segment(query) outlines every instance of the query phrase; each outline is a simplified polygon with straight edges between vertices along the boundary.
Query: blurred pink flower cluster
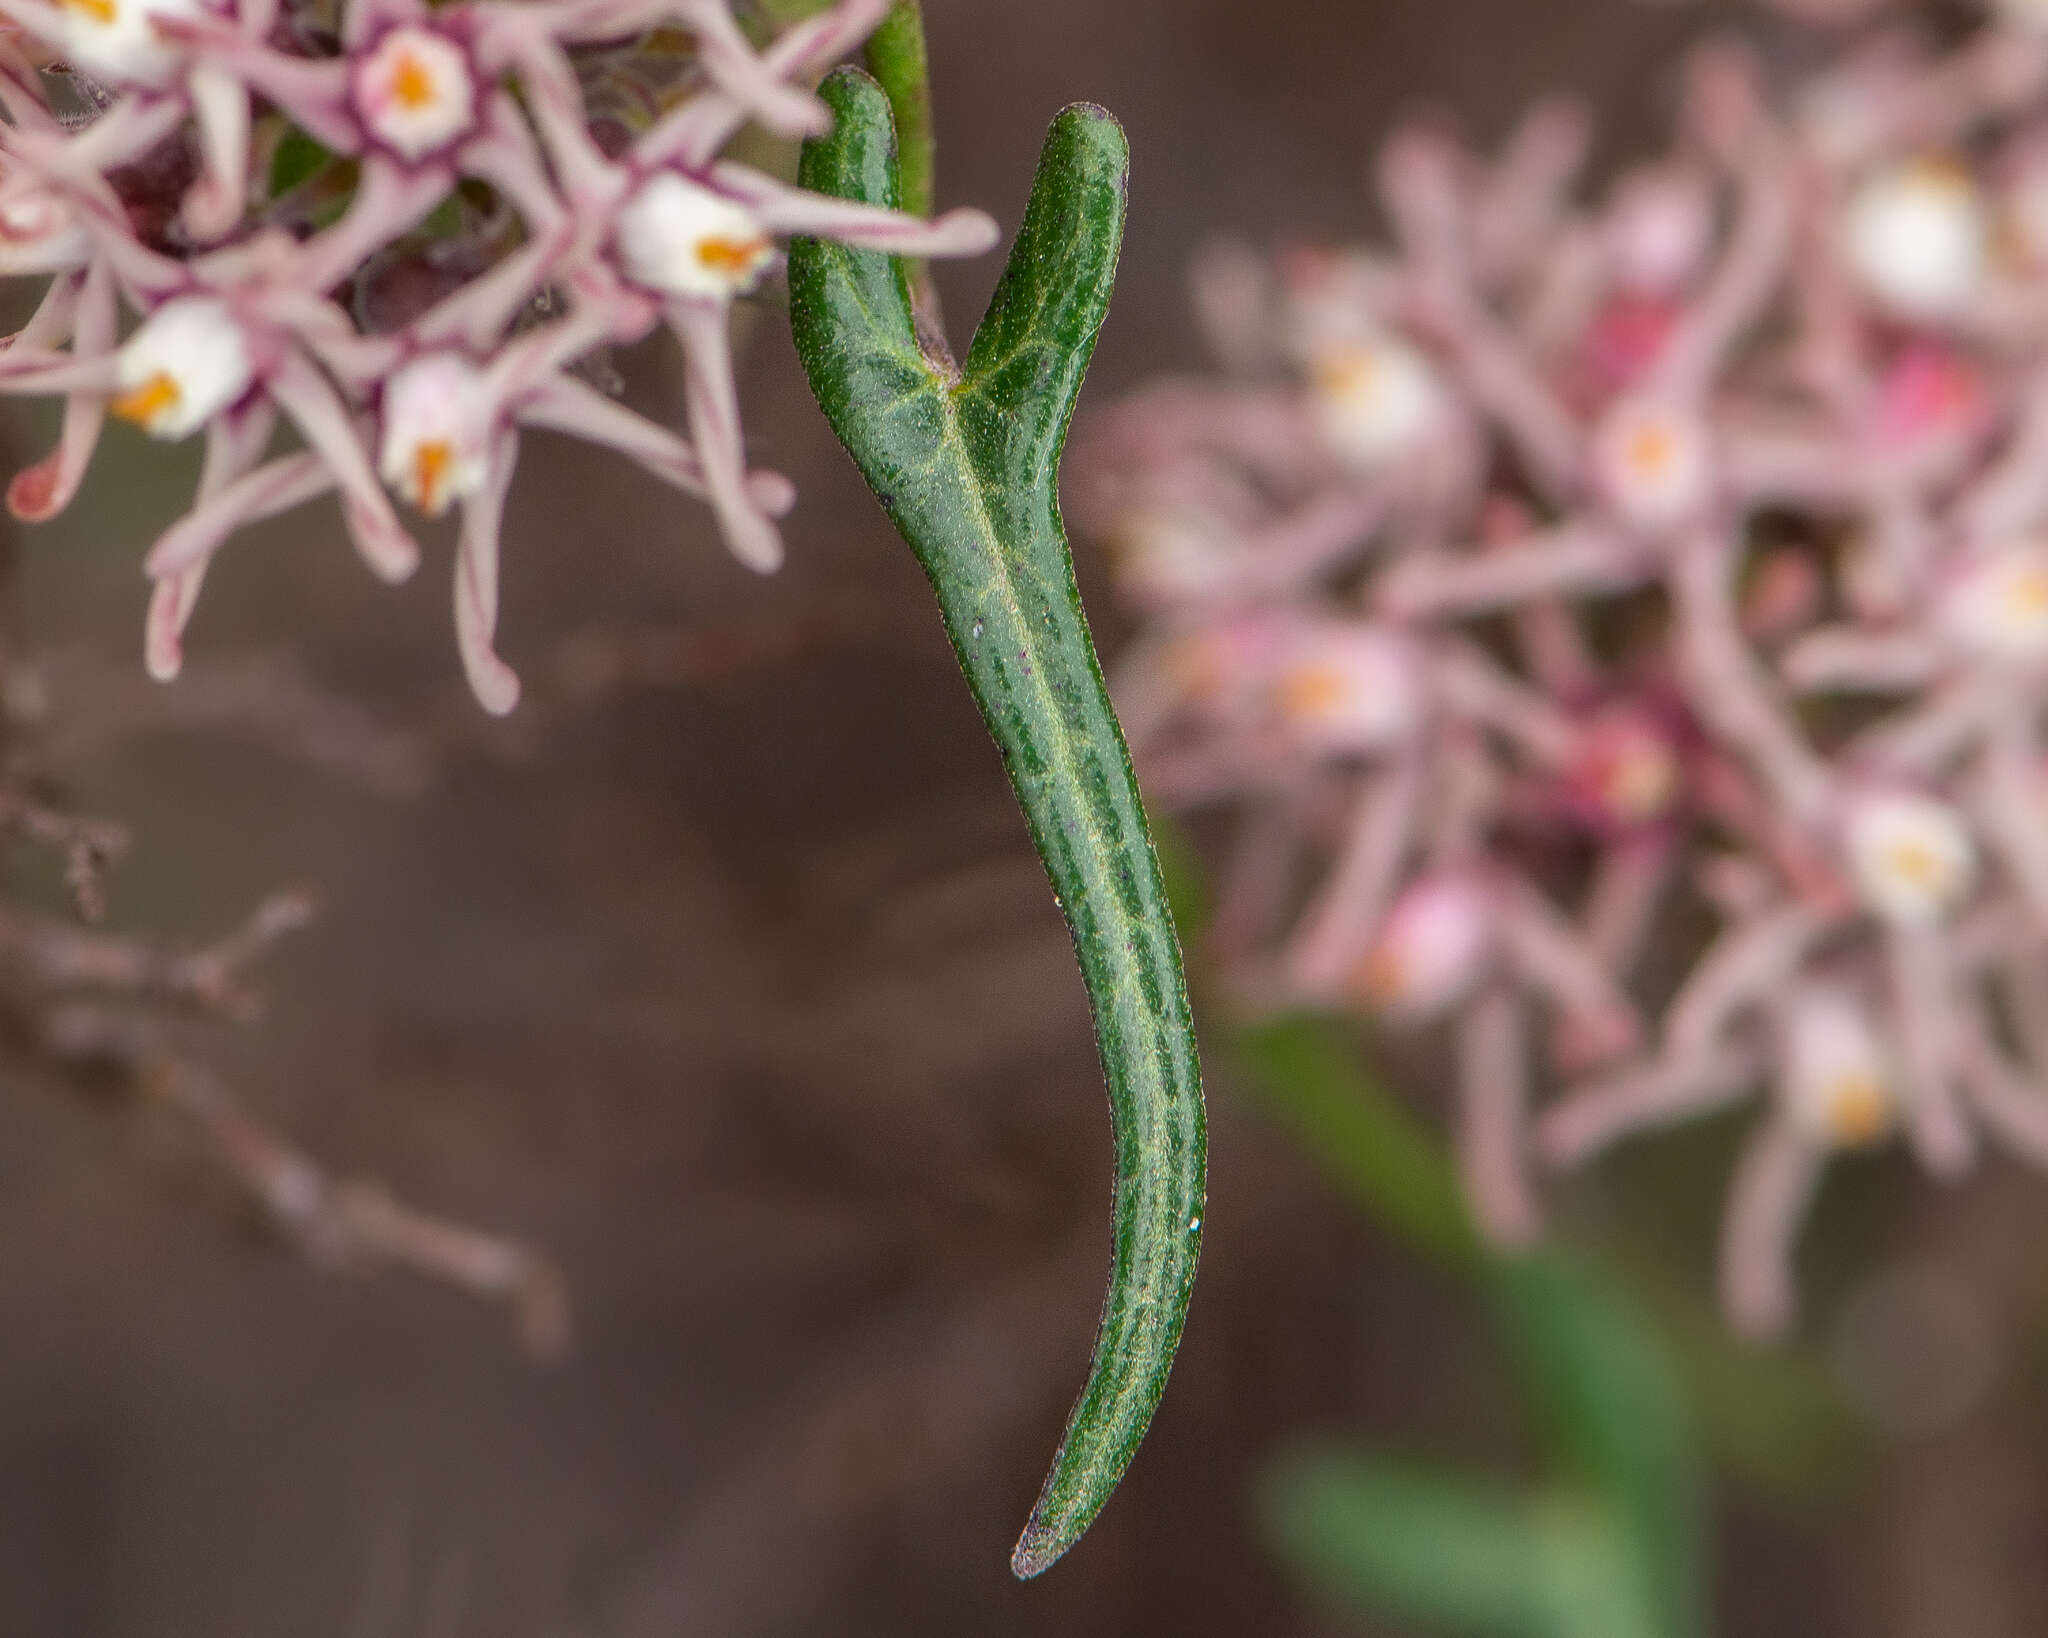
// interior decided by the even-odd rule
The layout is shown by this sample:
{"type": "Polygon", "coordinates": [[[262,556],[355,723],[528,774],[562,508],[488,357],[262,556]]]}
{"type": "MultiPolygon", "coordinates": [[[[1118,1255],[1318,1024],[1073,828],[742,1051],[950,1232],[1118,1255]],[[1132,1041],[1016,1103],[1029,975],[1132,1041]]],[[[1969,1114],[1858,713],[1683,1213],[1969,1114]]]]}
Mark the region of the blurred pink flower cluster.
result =
{"type": "Polygon", "coordinates": [[[109,412],[164,440],[205,434],[197,502],[149,552],[148,667],[161,678],[177,673],[183,633],[214,554],[237,528],[335,490],[360,555],[385,580],[406,578],[419,557],[398,503],[430,518],[460,505],[454,624],[475,694],[494,713],[513,708],[519,681],[496,653],[499,532],[523,427],[548,427],[611,447],[677,488],[708,500],[735,555],[763,572],[778,566],[792,487],[779,473],[746,469],[727,332],[729,309],[770,271],[781,234],[814,234],[915,255],[975,254],[995,240],[984,214],[958,210],[930,223],[801,191],[719,154],[749,120],[785,138],[820,131],[829,116],[807,85],[876,27],[887,0],[841,0],[757,50],[720,0],[344,0],[338,22],[311,0],[0,0],[0,273],[48,278],[40,307],[0,354],[0,392],[64,396],[58,447],[8,487],[16,517],[49,518],[76,493],[109,412]],[[635,343],[665,323],[683,347],[688,437],[641,418],[586,382],[575,366],[601,348],[635,343]],[[582,70],[630,55],[640,41],[676,68],[634,127],[591,114],[582,70]],[[272,453],[281,420],[301,447],[272,453]],[[140,320],[123,336],[123,304],[140,320]]]}
{"type": "Polygon", "coordinates": [[[1411,122],[1384,145],[1375,172],[1392,248],[1214,249],[1196,266],[1195,303],[1223,373],[1162,382],[1097,417],[1070,474],[1069,511],[1108,546],[1142,631],[1117,681],[1136,760],[1156,801],[1238,815],[1212,937],[1243,1004],[1356,1008],[1403,1026],[1447,1021],[1456,1052],[1460,1165],[1483,1228],[1510,1245],[1538,1230],[1532,1174],[1581,1162],[1621,1138],[1745,1099],[1759,1104],[1724,1217],[1722,1290],[1736,1324],[1766,1334],[1793,1316],[1792,1245],[1827,1158],[1899,1135],[1932,1175],[1959,1178],[1987,1139],[2048,1165],[2048,410],[2048,6],[2013,0],[1941,43],[1905,23],[1871,25],[1818,73],[1782,89],[1740,43],[1710,43],[1687,62],[1670,150],[1593,192],[1581,186],[1590,121],[1573,102],[1539,105],[1492,158],[1470,153],[1442,123],[1411,122]]]}

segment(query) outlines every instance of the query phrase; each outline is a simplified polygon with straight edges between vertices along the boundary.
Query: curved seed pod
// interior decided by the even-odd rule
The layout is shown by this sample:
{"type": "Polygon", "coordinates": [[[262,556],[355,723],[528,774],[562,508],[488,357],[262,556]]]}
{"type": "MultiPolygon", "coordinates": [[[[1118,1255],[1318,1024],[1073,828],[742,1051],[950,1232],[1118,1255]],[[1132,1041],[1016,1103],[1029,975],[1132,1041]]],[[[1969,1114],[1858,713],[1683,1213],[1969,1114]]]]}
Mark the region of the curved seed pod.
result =
{"type": "MultiPolygon", "coordinates": [[[[824,412],[928,574],[961,667],[996,741],[1067,921],[1089,993],[1116,1132],[1113,1263],[1089,1376],[1011,1565],[1020,1578],[1041,1574],[1085,1532],[1125,1471],[1161,1396],[1181,1332],[1199,1252],[1206,1185],[1206,1138],[1199,1069],[1178,944],[1143,808],[1080,605],[1055,493],[1058,465],[1075,400],[1108,303],[1121,241],[1128,157],[1121,126],[1102,109],[1077,104],[1058,115],[1047,137],[1023,226],[987,315],[961,368],[916,327],[905,269],[884,255],[806,239],[790,250],[791,307],[797,346],[824,412]]],[[[887,97],[864,73],[842,68],[821,89],[836,118],[834,133],[805,145],[802,186],[866,203],[895,204],[898,166],[887,97]]]]}

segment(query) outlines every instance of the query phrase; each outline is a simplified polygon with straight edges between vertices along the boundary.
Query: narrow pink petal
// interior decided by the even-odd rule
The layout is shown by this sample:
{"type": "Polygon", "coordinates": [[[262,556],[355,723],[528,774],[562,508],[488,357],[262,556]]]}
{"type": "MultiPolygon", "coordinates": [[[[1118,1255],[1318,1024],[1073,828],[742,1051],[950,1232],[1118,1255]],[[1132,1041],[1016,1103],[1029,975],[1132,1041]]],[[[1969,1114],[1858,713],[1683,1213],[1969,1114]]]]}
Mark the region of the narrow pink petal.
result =
{"type": "Polygon", "coordinates": [[[1546,995],[1572,1023],[1577,1063],[1565,1067],[1584,1067],[1613,1058],[1635,1047],[1643,1029],[1634,1005],[1577,930],[1540,892],[1518,883],[1500,894],[1500,931],[1514,965],[1530,988],[1546,995]]]}
{"type": "Polygon", "coordinates": [[[85,269],[57,275],[50,283],[29,320],[0,346],[0,370],[4,370],[8,357],[14,353],[55,355],[54,350],[70,339],[73,329],[78,301],[87,276],[85,269]]]}
{"type": "MultiPolygon", "coordinates": [[[[889,0],[840,0],[839,4],[786,30],[761,56],[769,71],[780,78],[800,81],[815,78],[876,29],[887,10],[889,0]]],[[[692,98],[651,128],[634,146],[631,157],[637,167],[650,170],[677,160],[693,168],[703,168],[747,121],[747,110],[738,100],[721,92],[692,98]]]]}
{"type": "Polygon", "coordinates": [[[455,185],[452,170],[431,164],[416,171],[405,171],[378,155],[364,159],[357,190],[343,217],[301,246],[300,279],[307,290],[328,292],[357,271],[368,257],[405,234],[431,214],[455,185]]]}
{"type": "Polygon", "coordinates": [[[160,682],[174,681],[181,672],[183,660],[182,638],[195,609],[211,560],[203,557],[185,569],[154,582],[145,620],[144,647],[145,667],[151,677],[160,682]]]}
{"type": "Polygon", "coordinates": [[[1290,977],[1308,996],[1327,996],[1336,991],[1364,956],[1392,896],[1413,839],[1423,775],[1422,758],[1406,754],[1389,770],[1367,774],[1357,798],[1336,864],[1307,910],[1286,961],[1290,977]]]}
{"type": "Polygon", "coordinates": [[[685,352],[685,403],[690,432],[701,462],[709,498],[731,550],[744,565],[762,573],[773,572],[783,561],[784,549],[780,534],[749,493],[745,474],[741,426],[727,330],[728,314],[723,304],[676,300],[667,307],[670,322],[685,352]]]}
{"type": "Polygon", "coordinates": [[[792,187],[749,167],[722,162],[712,167],[711,180],[720,190],[741,201],[777,234],[808,234],[903,255],[938,257],[979,255],[992,247],[1000,237],[996,222],[986,213],[969,207],[950,211],[928,222],[900,212],[842,200],[792,187]]]}
{"type": "Polygon", "coordinates": [[[241,526],[290,509],[334,488],[334,477],[319,456],[309,451],[280,456],[233,482],[178,520],[160,536],[144,560],[144,572],[156,580],[175,577],[207,559],[241,526]]]}
{"type": "Polygon", "coordinates": [[[347,50],[355,51],[390,26],[421,21],[428,15],[428,8],[418,0],[350,0],[344,8],[342,39],[347,50]]]}
{"type": "MultiPolygon", "coordinates": [[[[68,395],[57,446],[45,459],[16,474],[7,488],[7,506],[12,515],[25,521],[44,521],[62,512],[75,495],[98,441],[106,416],[106,398],[97,392],[68,395]]],[[[75,347],[86,356],[102,355],[112,347],[118,328],[118,315],[111,273],[103,262],[96,262],[87,273],[75,316],[75,347]]]]}
{"type": "Polygon", "coordinates": [[[250,159],[250,97],[241,82],[215,64],[197,63],[187,78],[199,143],[201,171],[182,203],[183,225],[197,242],[210,245],[238,227],[246,207],[250,159]]]}
{"type": "Polygon", "coordinates": [[[1655,565],[1637,544],[1612,531],[1598,526],[1568,524],[1534,534],[1509,546],[1407,556],[1391,567],[1378,586],[1380,607],[1400,619],[1439,619],[1492,612],[1539,597],[1559,594],[1592,595],[1633,589],[1654,576],[1655,565]]]}
{"type": "Polygon", "coordinates": [[[518,677],[496,654],[493,641],[498,616],[500,541],[505,504],[518,454],[517,434],[505,434],[494,443],[488,476],[482,489],[464,502],[454,573],[454,618],[459,650],[471,688],[486,712],[504,716],[516,707],[522,689],[518,677]]]}
{"type": "Polygon", "coordinates": [[[1822,1167],[1821,1156],[1785,1119],[1775,1118],[1764,1123],[1745,1148],[1737,1166],[1722,1230],[1720,1279],[1724,1305],[1736,1330],[1761,1340],[1782,1334],[1794,1318],[1797,1304],[1792,1271],[1793,1246],[1816,1189],[1822,1167]]]}
{"type": "Polygon", "coordinates": [[[1538,1146],[1548,1163],[1562,1168],[1580,1165],[1616,1141],[1633,1133],[1658,1129],[1715,1110],[1741,1098],[1756,1087],[1761,1073],[1761,1056],[1748,1044],[1721,1044],[1698,1054],[1670,1054],[1619,1069],[1569,1092],[1546,1111],[1537,1128],[1538,1146]]]}
{"type": "Polygon", "coordinates": [[[778,135],[791,138],[818,135],[830,128],[831,114],[817,98],[789,83],[758,55],[733,18],[725,0],[677,0],[670,10],[678,22],[694,36],[699,64],[710,81],[748,109],[755,122],[778,135]]]}
{"type": "MultiPolygon", "coordinates": [[[[707,493],[706,475],[694,449],[684,440],[575,378],[556,376],[523,399],[517,414],[522,423],[545,427],[618,451],[685,493],[702,496],[707,493]]],[[[747,474],[747,491],[753,504],[771,517],[784,516],[794,504],[795,487],[780,473],[758,469],[747,474]]]]}
{"type": "Polygon", "coordinates": [[[1778,284],[1793,237],[1795,203],[1790,164],[1768,143],[1758,142],[1744,170],[1741,214],[1731,246],[1707,289],[1667,342],[1647,384],[1648,391],[1667,397],[1694,398],[1703,393],[1733,347],[1765,308],[1778,284]]]}
{"type": "Polygon", "coordinates": [[[1458,1028],[1458,1166],[1470,1207],[1484,1237],[1494,1245],[1516,1250],[1535,1240],[1540,1220],[1526,1177],[1527,1082],[1524,1003],[1510,988],[1497,984],[1488,987],[1469,1007],[1458,1028]]]}
{"type": "Polygon", "coordinates": [[[1954,1178],[1969,1169],[1975,1157],[1975,1138],[1964,1121],[1957,1087],[1958,1025],[1950,971],[1941,934],[1933,929],[1897,929],[1887,934],[1886,953],[1891,978],[1890,999],[1897,1018],[1906,1082],[1906,1133],[1919,1160],[1938,1178],[1954,1178]]]}
{"type": "Polygon", "coordinates": [[[345,520],[360,554],[379,577],[394,584],[407,578],[418,568],[419,550],[400,522],[377,477],[348,414],[323,378],[303,359],[288,353],[277,367],[269,384],[272,395],[331,473],[342,495],[345,520]]]}
{"type": "Polygon", "coordinates": [[[1810,823],[1827,808],[1831,784],[1830,770],[1807,744],[1767,680],[1740,631],[1732,588],[1737,556],[1734,543],[1705,530],[1682,543],[1669,580],[1676,618],[1678,664],[1692,703],[1714,730],[1746,757],[1793,819],[1810,823]]]}
{"type": "Polygon", "coordinates": [[[1667,1053],[1688,1057],[1707,1053],[1739,1012],[1760,1000],[1795,970],[1810,948],[1830,929],[1830,919],[1803,905],[1792,904],[1728,928],[1713,940],[1665,1011],[1664,1033],[1667,1053]]]}

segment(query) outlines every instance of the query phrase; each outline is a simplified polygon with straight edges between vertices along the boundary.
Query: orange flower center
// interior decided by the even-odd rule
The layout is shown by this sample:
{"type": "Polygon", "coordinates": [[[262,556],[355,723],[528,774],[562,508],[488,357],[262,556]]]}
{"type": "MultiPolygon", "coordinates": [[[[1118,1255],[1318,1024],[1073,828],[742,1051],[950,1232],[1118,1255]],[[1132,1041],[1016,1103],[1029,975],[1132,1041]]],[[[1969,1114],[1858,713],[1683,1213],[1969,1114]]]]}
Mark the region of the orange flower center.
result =
{"type": "Polygon", "coordinates": [[[712,236],[702,240],[697,249],[698,259],[705,268],[729,276],[743,276],[750,273],[770,248],[766,238],[736,239],[712,236]]]}
{"type": "Polygon", "coordinates": [[[59,4],[65,9],[83,14],[102,26],[112,26],[116,21],[118,12],[115,0],[59,0],[59,4]]]}
{"type": "Polygon", "coordinates": [[[446,508],[447,498],[442,492],[453,462],[453,448],[447,441],[428,441],[421,444],[415,453],[413,475],[417,493],[416,502],[420,509],[429,515],[437,515],[446,508]]]}
{"type": "Polygon", "coordinates": [[[432,107],[437,100],[437,87],[432,72],[418,55],[410,51],[400,50],[392,67],[388,88],[391,100],[405,112],[420,112],[432,107]]]}
{"type": "Polygon", "coordinates": [[[1313,719],[1327,715],[1342,704],[1347,694],[1347,679],[1341,671],[1331,666],[1307,666],[1288,672],[1278,688],[1278,698],[1283,715],[1295,719],[1313,719]]]}
{"type": "Polygon", "coordinates": [[[138,386],[115,397],[108,406],[112,414],[146,429],[181,401],[182,393],[175,380],[167,373],[160,371],[153,374],[138,386]]]}
{"type": "Polygon", "coordinates": [[[1891,1105],[1877,1079],[1865,1074],[1846,1075],[1831,1088],[1826,1107],[1826,1126],[1831,1139],[1845,1147],[1864,1147],[1880,1139],[1889,1131],[1892,1119],[1891,1105]]]}

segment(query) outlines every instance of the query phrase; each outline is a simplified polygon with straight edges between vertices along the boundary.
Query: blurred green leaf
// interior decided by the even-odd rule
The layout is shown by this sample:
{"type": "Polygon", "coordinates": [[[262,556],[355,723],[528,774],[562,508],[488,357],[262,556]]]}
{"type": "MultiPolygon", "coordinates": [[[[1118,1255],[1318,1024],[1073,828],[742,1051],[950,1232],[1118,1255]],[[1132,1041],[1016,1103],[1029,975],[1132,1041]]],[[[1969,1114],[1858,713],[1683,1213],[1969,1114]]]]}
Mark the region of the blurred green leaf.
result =
{"type": "Polygon", "coordinates": [[[292,126],[280,136],[272,153],[268,190],[270,198],[276,198],[318,173],[334,157],[325,147],[302,130],[292,126]]]}
{"type": "Polygon", "coordinates": [[[1658,1614],[1656,1630],[1673,1638],[1693,1638],[1705,1630],[1706,1580],[1703,1551],[1707,1522],[1704,1463],[1682,1385],[1668,1352],[1638,1308],[1612,1284],[1583,1265],[1551,1254],[1497,1261],[1489,1273],[1492,1293],[1528,1399],[1559,1459],[1575,1476],[1612,1505],[1614,1519],[1631,1537],[1632,1563],[1645,1580],[1643,1602],[1658,1614]]]}
{"type": "Polygon", "coordinates": [[[1257,1506],[1264,1535],[1283,1562],[1329,1602],[1362,1614],[1383,1614],[1475,1638],[1553,1638],[1540,1531],[1527,1503],[1509,1489],[1453,1479],[1383,1461],[1324,1452],[1296,1455],[1273,1466],[1261,1486],[1257,1506]]]}
{"type": "Polygon", "coordinates": [[[1311,1451],[1288,1457],[1270,1469],[1259,1491],[1260,1526],[1278,1556],[1327,1603],[1366,1616],[1378,1616],[1457,1638],[1671,1638],[1648,1602],[1632,1539],[1601,1501],[1567,1489],[1527,1495],[1506,1487],[1437,1474],[1428,1469],[1329,1451],[1311,1451]]]}

